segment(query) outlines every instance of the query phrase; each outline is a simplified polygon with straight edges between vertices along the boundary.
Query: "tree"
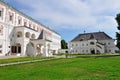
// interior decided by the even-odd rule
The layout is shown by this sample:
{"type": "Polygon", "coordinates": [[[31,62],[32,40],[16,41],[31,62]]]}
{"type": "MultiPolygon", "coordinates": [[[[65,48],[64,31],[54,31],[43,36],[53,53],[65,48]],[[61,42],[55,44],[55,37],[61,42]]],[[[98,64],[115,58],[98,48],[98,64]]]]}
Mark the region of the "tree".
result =
{"type": "Polygon", "coordinates": [[[64,40],[65,39],[61,40],[61,49],[68,49],[68,45],[66,41],[64,40]]]}
{"type": "MultiPolygon", "coordinates": [[[[116,36],[117,44],[116,46],[120,49],[120,33],[116,32],[116,36]]],[[[115,18],[117,22],[118,25],[117,28],[120,32],[120,14],[117,14],[116,18],[115,18]]]]}

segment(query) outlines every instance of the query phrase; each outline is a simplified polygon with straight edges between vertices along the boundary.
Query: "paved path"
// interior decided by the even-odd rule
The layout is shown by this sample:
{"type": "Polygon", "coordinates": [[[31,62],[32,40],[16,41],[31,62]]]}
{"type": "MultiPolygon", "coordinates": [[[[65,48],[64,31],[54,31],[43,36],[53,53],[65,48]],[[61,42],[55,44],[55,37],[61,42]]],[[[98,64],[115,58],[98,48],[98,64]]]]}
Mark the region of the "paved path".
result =
{"type": "Polygon", "coordinates": [[[14,62],[10,63],[0,64],[0,67],[5,66],[15,65],[20,64],[31,63],[35,62],[39,62],[48,60],[59,59],[57,58],[49,58],[51,59],[46,59],[34,60],[25,61],[19,62],[14,62]]]}
{"type": "Polygon", "coordinates": [[[0,56],[0,59],[4,59],[15,58],[24,57],[22,56],[0,56]]]}
{"type": "MultiPolygon", "coordinates": [[[[35,62],[39,62],[49,60],[57,59],[62,58],[66,58],[66,56],[64,55],[62,56],[53,56],[54,58],[45,59],[33,60],[26,61],[16,62],[8,63],[0,64],[0,67],[5,66],[15,65],[20,64],[31,63],[35,62]]],[[[13,58],[24,57],[22,56],[1,56],[0,59],[6,59],[13,58]]],[[[71,58],[73,57],[69,57],[67,58],[71,58]]]]}

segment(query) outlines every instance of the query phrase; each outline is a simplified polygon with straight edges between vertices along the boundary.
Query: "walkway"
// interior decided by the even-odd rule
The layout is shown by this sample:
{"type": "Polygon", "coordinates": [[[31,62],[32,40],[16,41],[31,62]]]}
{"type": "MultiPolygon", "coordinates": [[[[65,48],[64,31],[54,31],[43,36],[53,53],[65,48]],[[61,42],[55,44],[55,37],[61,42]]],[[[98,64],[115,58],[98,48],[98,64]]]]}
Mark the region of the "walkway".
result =
{"type": "Polygon", "coordinates": [[[24,64],[28,63],[39,62],[48,60],[59,59],[57,58],[49,58],[51,59],[46,59],[34,60],[24,61],[20,62],[16,62],[10,63],[0,64],[0,67],[5,66],[15,65],[20,64],[24,64]]]}
{"type": "Polygon", "coordinates": [[[15,58],[24,57],[22,56],[0,56],[0,59],[4,59],[15,58]]]}

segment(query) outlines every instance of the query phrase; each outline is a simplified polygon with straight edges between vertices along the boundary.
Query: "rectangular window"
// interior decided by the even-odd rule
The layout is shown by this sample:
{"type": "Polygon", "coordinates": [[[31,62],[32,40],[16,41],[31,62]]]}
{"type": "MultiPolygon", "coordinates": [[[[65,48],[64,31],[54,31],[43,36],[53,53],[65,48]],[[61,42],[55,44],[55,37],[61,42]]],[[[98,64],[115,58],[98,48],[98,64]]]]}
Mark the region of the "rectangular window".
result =
{"type": "Polygon", "coordinates": [[[81,45],[84,46],[84,44],[81,45]]]}
{"type": "Polygon", "coordinates": [[[84,50],[81,51],[84,53],[84,50]]]}
{"type": "Polygon", "coordinates": [[[30,29],[31,28],[31,24],[29,24],[30,29]]]}
{"type": "Polygon", "coordinates": [[[11,14],[9,17],[10,22],[11,21],[13,21],[13,16],[11,14]]]}
{"type": "Polygon", "coordinates": [[[75,45],[78,46],[78,44],[75,45]]]}
{"type": "Polygon", "coordinates": [[[0,53],[2,53],[2,50],[0,50],[0,53]]]}
{"type": "Polygon", "coordinates": [[[2,11],[0,11],[0,17],[2,17],[2,11]]]}
{"type": "Polygon", "coordinates": [[[74,44],[71,45],[74,46],[74,44]]]}
{"type": "Polygon", "coordinates": [[[2,45],[0,45],[0,48],[2,48],[2,45]]]}
{"type": "Polygon", "coordinates": [[[2,45],[0,45],[0,53],[2,53],[2,45]]]}
{"type": "Polygon", "coordinates": [[[110,42],[107,44],[110,45],[110,42]]]}
{"type": "Polygon", "coordinates": [[[2,8],[0,8],[0,17],[3,18],[3,13],[4,9],[2,8]]]}
{"type": "Polygon", "coordinates": [[[24,22],[24,26],[27,26],[27,22],[24,22]]]}
{"type": "Polygon", "coordinates": [[[3,35],[3,27],[4,26],[0,25],[0,35],[3,35]]]}
{"type": "Polygon", "coordinates": [[[18,24],[21,24],[21,19],[18,19],[18,24]]]}

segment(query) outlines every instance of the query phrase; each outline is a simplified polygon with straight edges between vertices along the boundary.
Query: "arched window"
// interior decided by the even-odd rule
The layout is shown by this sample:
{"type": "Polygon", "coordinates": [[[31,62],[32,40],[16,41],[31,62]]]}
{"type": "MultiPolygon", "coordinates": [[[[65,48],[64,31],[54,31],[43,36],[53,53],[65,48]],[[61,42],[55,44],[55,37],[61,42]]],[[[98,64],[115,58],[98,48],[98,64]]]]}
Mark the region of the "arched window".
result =
{"type": "Polygon", "coordinates": [[[30,38],[30,33],[28,32],[25,33],[26,38],[30,38]]]}
{"type": "Polygon", "coordinates": [[[18,32],[17,33],[17,37],[22,37],[22,32],[20,31],[18,32]]]}
{"type": "Polygon", "coordinates": [[[35,34],[32,34],[31,37],[33,39],[35,39],[35,34]]]}

